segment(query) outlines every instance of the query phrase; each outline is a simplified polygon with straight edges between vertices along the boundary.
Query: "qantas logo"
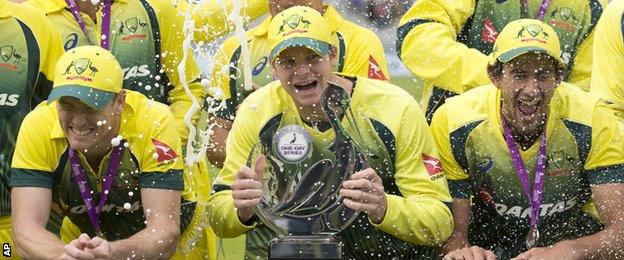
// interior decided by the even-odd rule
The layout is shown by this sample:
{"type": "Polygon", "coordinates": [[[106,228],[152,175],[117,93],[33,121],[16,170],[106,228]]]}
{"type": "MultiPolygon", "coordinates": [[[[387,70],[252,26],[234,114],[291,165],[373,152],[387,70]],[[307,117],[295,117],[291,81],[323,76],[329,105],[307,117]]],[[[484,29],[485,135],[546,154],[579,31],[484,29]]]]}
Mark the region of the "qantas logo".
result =
{"type": "Polygon", "coordinates": [[[368,78],[382,80],[387,80],[387,79],[377,62],[373,57],[371,54],[369,57],[369,61],[368,78]]]}
{"type": "Polygon", "coordinates": [[[427,171],[430,176],[434,176],[444,171],[443,170],[441,163],[437,158],[430,156],[426,154],[422,154],[422,159],[424,164],[427,171]]]}
{"type": "Polygon", "coordinates": [[[167,161],[172,160],[178,157],[174,150],[164,143],[152,138],[152,142],[155,148],[156,152],[158,156],[158,162],[163,162],[167,161]]]}
{"type": "Polygon", "coordinates": [[[494,25],[489,18],[486,17],[483,22],[484,26],[482,32],[482,38],[483,42],[488,43],[494,43],[499,33],[494,25]]]}

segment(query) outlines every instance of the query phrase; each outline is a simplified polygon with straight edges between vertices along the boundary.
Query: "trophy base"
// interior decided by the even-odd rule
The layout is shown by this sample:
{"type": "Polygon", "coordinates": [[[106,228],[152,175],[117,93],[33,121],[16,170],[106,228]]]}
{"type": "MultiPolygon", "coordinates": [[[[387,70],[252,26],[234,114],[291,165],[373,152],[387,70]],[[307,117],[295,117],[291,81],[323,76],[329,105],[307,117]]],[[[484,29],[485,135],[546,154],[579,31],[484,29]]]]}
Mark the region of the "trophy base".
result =
{"type": "Polygon", "coordinates": [[[311,236],[285,236],[287,237],[277,238],[270,241],[269,250],[269,259],[281,260],[282,259],[296,259],[300,260],[307,259],[341,259],[342,250],[341,245],[330,236],[325,237],[311,236]]]}

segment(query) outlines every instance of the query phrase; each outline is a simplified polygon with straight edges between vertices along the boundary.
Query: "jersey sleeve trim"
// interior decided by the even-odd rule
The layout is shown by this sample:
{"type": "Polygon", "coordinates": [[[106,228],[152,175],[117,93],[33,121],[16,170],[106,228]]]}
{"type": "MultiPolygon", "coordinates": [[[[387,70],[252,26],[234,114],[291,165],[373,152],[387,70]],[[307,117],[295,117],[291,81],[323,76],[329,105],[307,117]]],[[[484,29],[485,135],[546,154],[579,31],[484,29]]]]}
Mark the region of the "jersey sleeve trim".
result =
{"type": "Polygon", "coordinates": [[[400,59],[401,56],[402,46],[405,39],[411,30],[417,26],[425,23],[436,22],[436,21],[429,19],[414,19],[403,25],[397,28],[397,39],[396,46],[397,54],[400,59]]]}
{"type": "Polygon", "coordinates": [[[183,170],[176,170],[172,169],[167,172],[151,172],[143,173],[140,179],[140,187],[143,188],[168,189],[177,190],[184,190],[183,170]]]}
{"type": "Polygon", "coordinates": [[[448,180],[449,190],[451,194],[452,198],[467,199],[469,198],[470,194],[471,186],[468,180],[448,180]]]}
{"type": "Polygon", "coordinates": [[[624,164],[615,165],[609,166],[587,171],[586,173],[590,184],[593,185],[603,184],[624,183],[624,164]]]}
{"type": "Polygon", "coordinates": [[[11,176],[9,184],[10,187],[40,187],[52,189],[53,185],[53,174],[50,172],[41,171],[37,170],[21,169],[17,169],[13,168],[11,171],[11,176]]]}
{"type": "Polygon", "coordinates": [[[450,133],[450,143],[452,152],[454,157],[456,161],[463,170],[467,172],[468,166],[468,160],[466,156],[465,146],[468,138],[470,134],[483,120],[479,120],[467,124],[455,130],[450,133]]]}

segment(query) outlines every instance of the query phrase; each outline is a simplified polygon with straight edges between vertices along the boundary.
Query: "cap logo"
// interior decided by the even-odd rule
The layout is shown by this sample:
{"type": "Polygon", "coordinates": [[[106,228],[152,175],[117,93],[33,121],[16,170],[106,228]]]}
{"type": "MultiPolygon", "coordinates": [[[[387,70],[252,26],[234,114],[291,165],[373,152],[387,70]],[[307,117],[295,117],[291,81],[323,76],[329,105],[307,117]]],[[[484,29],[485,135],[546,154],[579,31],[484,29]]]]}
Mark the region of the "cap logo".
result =
{"type": "Polygon", "coordinates": [[[90,76],[94,76],[99,72],[97,68],[93,66],[91,60],[87,58],[80,58],[73,61],[66,67],[65,72],[61,75],[65,75],[70,73],[73,66],[75,72],[80,75],[83,74],[88,68],[90,71],[90,76]]]}
{"type": "Polygon", "coordinates": [[[310,22],[302,17],[302,16],[297,14],[293,14],[283,21],[282,25],[280,26],[278,34],[284,32],[286,24],[291,29],[295,29],[299,27],[300,24],[303,24],[303,28],[309,28],[310,22]]]}
{"type": "Polygon", "coordinates": [[[543,30],[542,26],[537,24],[530,24],[522,27],[518,32],[516,39],[519,38],[526,38],[528,37],[523,34],[527,33],[530,35],[531,39],[522,39],[522,41],[538,41],[545,44],[547,39],[551,36],[544,30],[543,30]],[[541,34],[541,39],[536,38],[541,34]]]}

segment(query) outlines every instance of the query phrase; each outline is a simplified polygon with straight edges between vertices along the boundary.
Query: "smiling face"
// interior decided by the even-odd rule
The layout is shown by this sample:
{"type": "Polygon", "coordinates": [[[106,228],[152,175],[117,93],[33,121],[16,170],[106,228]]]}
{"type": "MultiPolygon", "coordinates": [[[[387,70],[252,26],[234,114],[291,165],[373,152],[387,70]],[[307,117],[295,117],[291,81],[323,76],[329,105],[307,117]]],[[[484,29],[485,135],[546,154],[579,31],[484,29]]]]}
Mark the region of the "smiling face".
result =
{"type": "Polygon", "coordinates": [[[328,55],[322,56],[311,50],[305,47],[298,46],[296,47],[290,47],[281,52],[275,59],[272,64],[275,74],[280,81],[285,90],[292,98],[299,109],[306,110],[320,108],[320,98],[323,91],[327,85],[327,81],[333,76],[333,64],[335,61],[335,50],[334,46],[328,55]]]}
{"type": "Polygon", "coordinates": [[[278,13],[291,7],[296,6],[307,6],[316,10],[322,13],[323,11],[323,0],[269,0],[269,10],[272,16],[274,16],[278,13]]]}
{"type": "Polygon", "coordinates": [[[491,80],[497,87],[501,89],[501,107],[502,113],[515,134],[538,134],[542,131],[547,119],[550,102],[556,87],[560,84],[561,80],[558,64],[553,58],[545,54],[532,52],[524,54],[510,61],[503,64],[502,73],[498,75],[490,76],[491,80]]]}
{"type": "Polygon", "coordinates": [[[119,129],[121,112],[125,101],[125,96],[123,92],[115,97],[107,106],[100,110],[93,109],[74,97],[63,97],[58,100],[57,106],[60,124],[71,148],[87,155],[100,154],[105,154],[111,146],[111,139],[117,136],[119,129]]]}

